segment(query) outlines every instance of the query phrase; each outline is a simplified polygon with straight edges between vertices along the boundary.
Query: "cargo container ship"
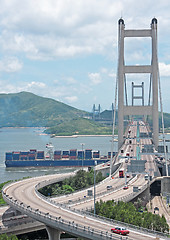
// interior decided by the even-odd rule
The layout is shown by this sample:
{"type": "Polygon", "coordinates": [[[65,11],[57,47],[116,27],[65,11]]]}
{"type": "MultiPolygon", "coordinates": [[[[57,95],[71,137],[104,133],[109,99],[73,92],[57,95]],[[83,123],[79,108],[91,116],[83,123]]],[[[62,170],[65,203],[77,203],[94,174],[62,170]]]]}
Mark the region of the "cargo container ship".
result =
{"type": "MultiPolygon", "coordinates": [[[[30,149],[30,151],[6,152],[5,164],[7,168],[12,167],[83,167],[81,166],[85,167],[94,166],[96,160],[97,164],[105,163],[109,161],[111,157],[111,152],[108,152],[107,156],[102,156],[100,155],[100,151],[94,151],[91,149],[79,150],[75,149],[67,150],[61,151],[63,150],[54,150],[54,148],[52,144],[47,144],[46,147],[46,151],[38,151],[35,149],[30,149]]],[[[113,156],[117,153],[113,152],[113,156]]]]}

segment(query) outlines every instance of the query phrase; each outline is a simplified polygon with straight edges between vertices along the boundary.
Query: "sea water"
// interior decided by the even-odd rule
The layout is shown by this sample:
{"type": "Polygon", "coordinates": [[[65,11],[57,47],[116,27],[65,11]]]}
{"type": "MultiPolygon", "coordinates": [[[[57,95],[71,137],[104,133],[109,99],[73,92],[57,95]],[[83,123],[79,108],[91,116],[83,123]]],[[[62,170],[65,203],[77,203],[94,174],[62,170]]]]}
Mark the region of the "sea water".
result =
{"type": "MultiPolygon", "coordinates": [[[[10,180],[16,180],[21,179],[24,177],[31,177],[43,175],[48,174],[58,173],[72,171],[76,169],[74,168],[14,168],[5,168],[5,152],[20,151],[28,151],[31,149],[36,149],[40,151],[45,151],[46,144],[50,142],[54,145],[54,150],[68,150],[73,149],[82,150],[86,149],[99,150],[102,155],[107,155],[108,152],[111,151],[111,136],[98,136],[66,137],[62,137],[50,138],[50,135],[43,134],[44,128],[1,128],[0,131],[0,183],[10,180]]],[[[113,151],[117,151],[117,142],[114,142],[114,147],[113,151]]],[[[170,134],[166,134],[166,139],[170,140],[170,134]]],[[[170,142],[167,142],[168,148],[170,152],[170,142]]],[[[160,142],[159,144],[161,145],[164,143],[160,142]]]]}
{"type": "MultiPolygon", "coordinates": [[[[50,135],[43,134],[44,128],[1,128],[0,131],[0,183],[10,180],[16,180],[21,179],[24,177],[31,177],[43,175],[48,174],[58,173],[72,171],[76,169],[74,168],[15,168],[5,168],[5,153],[15,151],[28,151],[31,149],[36,149],[40,151],[45,151],[46,144],[50,142],[54,145],[54,150],[68,150],[73,149],[82,150],[86,149],[99,150],[102,155],[107,155],[108,152],[111,151],[111,136],[98,136],[64,137],[50,138],[50,135]]],[[[114,147],[113,151],[117,151],[117,142],[114,142],[114,147]]]]}

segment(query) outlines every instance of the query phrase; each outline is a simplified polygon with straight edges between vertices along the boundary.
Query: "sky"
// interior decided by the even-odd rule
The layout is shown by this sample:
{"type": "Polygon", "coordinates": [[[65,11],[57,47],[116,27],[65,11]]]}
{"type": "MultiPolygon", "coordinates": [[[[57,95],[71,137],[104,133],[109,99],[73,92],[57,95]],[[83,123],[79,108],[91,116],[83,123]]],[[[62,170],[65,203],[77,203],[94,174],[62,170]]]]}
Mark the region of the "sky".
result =
{"type": "MultiPolygon", "coordinates": [[[[94,103],[97,109],[99,103],[103,112],[106,109],[110,110],[115,97],[115,86],[117,71],[118,49],[118,20],[122,17],[125,23],[125,29],[149,29],[152,18],[156,17],[158,21],[158,56],[163,104],[163,111],[170,112],[170,29],[170,7],[169,0],[154,1],[148,0],[139,1],[133,0],[21,0],[0,0],[0,93],[17,93],[23,91],[31,92],[40,96],[51,98],[77,108],[91,112],[94,103]]],[[[141,38],[135,38],[125,40],[125,64],[150,64],[151,60],[151,39],[141,38]]],[[[144,81],[145,91],[145,104],[147,104],[149,80],[150,76],[143,74],[142,76],[132,74],[127,76],[128,101],[131,103],[131,88],[132,80],[136,85],[144,81]]]]}

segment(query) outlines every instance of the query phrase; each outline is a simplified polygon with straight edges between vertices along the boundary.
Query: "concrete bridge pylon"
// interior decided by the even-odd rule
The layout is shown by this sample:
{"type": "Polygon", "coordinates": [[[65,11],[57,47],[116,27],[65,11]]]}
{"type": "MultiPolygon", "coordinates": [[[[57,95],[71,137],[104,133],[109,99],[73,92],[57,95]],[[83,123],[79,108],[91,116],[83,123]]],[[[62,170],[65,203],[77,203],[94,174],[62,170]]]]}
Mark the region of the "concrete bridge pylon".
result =
{"type": "Polygon", "coordinates": [[[129,30],[125,30],[125,25],[123,19],[119,19],[118,24],[118,82],[118,148],[120,148],[124,141],[123,137],[124,131],[124,116],[128,115],[130,116],[137,115],[141,115],[145,116],[148,115],[152,116],[153,126],[153,142],[157,149],[158,143],[159,130],[158,107],[158,72],[157,43],[157,19],[153,18],[151,22],[151,29],[129,30]],[[125,75],[130,73],[141,74],[147,73],[151,75],[152,93],[152,101],[150,105],[146,105],[136,106],[124,104],[125,86],[125,75]],[[129,38],[130,37],[150,37],[152,45],[151,64],[149,65],[125,65],[124,52],[124,42],[125,38],[129,38]]]}
{"type": "Polygon", "coordinates": [[[60,240],[61,231],[60,231],[57,229],[55,229],[51,227],[46,225],[46,229],[49,237],[49,240],[60,240]]]}

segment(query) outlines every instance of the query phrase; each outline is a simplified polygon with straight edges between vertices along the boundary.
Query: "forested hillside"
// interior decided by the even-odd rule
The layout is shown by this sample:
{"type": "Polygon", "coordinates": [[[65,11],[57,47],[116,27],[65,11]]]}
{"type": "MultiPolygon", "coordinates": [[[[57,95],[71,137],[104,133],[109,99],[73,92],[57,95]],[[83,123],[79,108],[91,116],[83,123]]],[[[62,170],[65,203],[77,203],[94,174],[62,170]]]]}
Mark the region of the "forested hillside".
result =
{"type": "Polygon", "coordinates": [[[81,134],[85,135],[90,134],[111,134],[111,127],[107,127],[102,124],[93,121],[85,118],[89,113],[77,109],[52,99],[48,98],[41,97],[31,93],[27,92],[21,92],[14,94],[0,94],[0,127],[47,127],[47,133],[59,135],[68,135],[81,134]]]}
{"type": "Polygon", "coordinates": [[[21,127],[43,126],[47,127],[48,126],[52,126],[63,121],[67,118],[67,119],[71,119],[77,117],[82,117],[85,112],[74,108],[65,104],[49,98],[44,98],[28,92],[22,92],[15,94],[0,94],[0,126],[3,127],[9,126],[12,127],[22,126],[21,127]]]}
{"type": "MultiPolygon", "coordinates": [[[[76,134],[81,135],[87,135],[94,134],[92,135],[111,134],[112,132],[112,127],[108,125],[108,121],[112,122],[112,111],[106,110],[100,114],[102,120],[94,121],[86,118],[92,114],[75,108],[60,102],[53,99],[41,97],[31,93],[27,92],[19,92],[21,93],[9,94],[0,94],[0,127],[47,127],[46,132],[50,134],[59,135],[72,135],[76,134]]],[[[164,112],[164,119],[166,131],[168,131],[170,127],[170,114],[164,112]]],[[[161,127],[161,113],[159,117],[160,129],[161,127]]],[[[117,123],[117,113],[116,115],[116,125],[117,123]]],[[[151,119],[149,119],[150,124],[151,123],[151,119]]]]}

